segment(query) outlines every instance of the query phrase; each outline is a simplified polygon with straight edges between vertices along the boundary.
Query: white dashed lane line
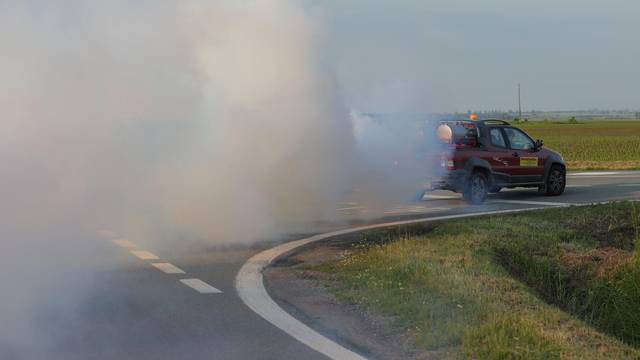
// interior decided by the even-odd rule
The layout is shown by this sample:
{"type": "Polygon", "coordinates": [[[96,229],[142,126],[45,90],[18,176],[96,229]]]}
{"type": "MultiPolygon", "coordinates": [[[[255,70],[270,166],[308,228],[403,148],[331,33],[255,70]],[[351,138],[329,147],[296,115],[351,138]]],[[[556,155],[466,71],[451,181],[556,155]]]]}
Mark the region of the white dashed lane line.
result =
{"type": "Polygon", "coordinates": [[[430,194],[426,194],[425,196],[424,194],[424,199],[439,200],[459,200],[463,197],[461,195],[455,196],[457,195],[442,195],[430,194]]]}
{"type": "Polygon", "coordinates": [[[628,184],[618,184],[618,186],[629,187],[639,187],[640,185],[640,184],[637,184],[632,183],[628,184]]]}
{"type": "Polygon", "coordinates": [[[195,278],[189,279],[182,279],[179,281],[190,287],[196,291],[203,294],[221,293],[223,292],[199,279],[195,278]]]}
{"type": "Polygon", "coordinates": [[[391,214],[412,213],[424,213],[438,211],[444,211],[451,210],[451,208],[437,207],[433,208],[424,206],[398,206],[383,213],[387,214],[391,214]]]}
{"type": "Polygon", "coordinates": [[[351,206],[353,207],[338,208],[337,211],[346,211],[353,210],[364,209],[364,207],[362,206],[351,206]]]}
{"type": "Polygon", "coordinates": [[[152,263],[151,265],[167,274],[186,274],[184,273],[186,272],[181,269],[170,263],[152,263]]]}
{"type": "Polygon", "coordinates": [[[158,260],[159,258],[158,256],[148,251],[142,250],[132,250],[131,253],[139,258],[143,260],[158,260]]]}
{"type": "MultiPolygon", "coordinates": [[[[110,238],[113,243],[120,247],[129,249],[132,254],[142,260],[157,260],[161,259],[157,255],[145,250],[131,250],[137,247],[133,242],[123,238],[117,238],[116,234],[107,230],[98,230],[98,235],[110,238]]],[[[188,278],[186,279],[180,279],[179,281],[189,287],[201,294],[215,294],[222,293],[222,291],[197,278],[188,278]]],[[[170,263],[166,262],[152,262],[151,265],[166,274],[186,274],[185,271],[170,263]]]]}
{"type": "Polygon", "coordinates": [[[124,239],[116,239],[112,240],[112,242],[121,247],[126,248],[135,248],[136,246],[134,243],[128,240],[124,239]]]}
{"type": "Polygon", "coordinates": [[[104,238],[111,239],[117,238],[118,236],[117,234],[110,230],[105,229],[101,229],[96,231],[97,235],[104,238]]]}

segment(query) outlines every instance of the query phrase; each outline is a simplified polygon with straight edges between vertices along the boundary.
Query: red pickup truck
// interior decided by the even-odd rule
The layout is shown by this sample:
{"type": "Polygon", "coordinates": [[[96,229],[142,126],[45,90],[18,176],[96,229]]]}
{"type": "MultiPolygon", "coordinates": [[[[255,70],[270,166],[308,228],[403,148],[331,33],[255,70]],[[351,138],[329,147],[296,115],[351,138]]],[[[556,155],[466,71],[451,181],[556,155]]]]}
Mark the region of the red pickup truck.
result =
{"type": "Polygon", "coordinates": [[[438,137],[445,142],[440,160],[440,173],[431,179],[427,186],[430,190],[443,189],[462,193],[464,198],[470,203],[477,204],[484,202],[487,193],[499,192],[502,188],[537,187],[540,193],[552,196],[563,194],[566,183],[566,166],[562,155],[543,146],[542,140],[534,140],[525,132],[501,120],[463,121],[442,121],[437,128],[438,137]]]}

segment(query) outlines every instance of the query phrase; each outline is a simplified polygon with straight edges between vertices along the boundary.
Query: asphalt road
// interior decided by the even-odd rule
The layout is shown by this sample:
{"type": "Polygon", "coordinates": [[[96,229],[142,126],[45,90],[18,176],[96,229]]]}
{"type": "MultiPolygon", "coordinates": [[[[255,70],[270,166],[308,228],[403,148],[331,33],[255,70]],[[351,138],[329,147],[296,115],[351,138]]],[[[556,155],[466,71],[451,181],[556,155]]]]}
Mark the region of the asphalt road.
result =
{"type": "MultiPolygon", "coordinates": [[[[252,246],[216,247],[187,243],[182,247],[179,241],[149,248],[137,243],[135,239],[127,238],[128,242],[115,243],[104,238],[97,241],[100,263],[87,268],[88,284],[79,291],[72,282],[40,300],[38,310],[39,336],[32,338],[34,348],[43,347],[47,353],[18,354],[0,344],[0,359],[27,357],[58,359],[325,359],[322,355],[298,342],[254,313],[241,302],[234,287],[235,276],[245,261],[254,254],[276,244],[272,242],[252,246]],[[74,294],[75,302],[63,312],[51,303],[66,298],[61,294],[74,294]],[[169,263],[162,270],[151,265],[153,263],[169,263]],[[197,279],[188,286],[179,279],[197,279]],[[131,250],[151,252],[134,254],[131,250]],[[143,259],[155,255],[159,259],[143,259]]],[[[640,199],[640,171],[620,174],[577,174],[569,176],[566,193],[559,197],[538,196],[535,190],[509,190],[491,196],[484,206],[469,206],[451,193],[443,192],[435,193],[421,203],[392,205],[376,214],[378,218],[402,218],[440,216],[450,214],[520,208],[552,206],[556,203],[579,203],[626,199],[640,199]]],[[[372,215],[369,210],[357,203],[347,201],[336,210],[341,217],[353,220],[372,215]]],[[[336,228],[346,225],[335,224],[325,226],[336,228]]]]}

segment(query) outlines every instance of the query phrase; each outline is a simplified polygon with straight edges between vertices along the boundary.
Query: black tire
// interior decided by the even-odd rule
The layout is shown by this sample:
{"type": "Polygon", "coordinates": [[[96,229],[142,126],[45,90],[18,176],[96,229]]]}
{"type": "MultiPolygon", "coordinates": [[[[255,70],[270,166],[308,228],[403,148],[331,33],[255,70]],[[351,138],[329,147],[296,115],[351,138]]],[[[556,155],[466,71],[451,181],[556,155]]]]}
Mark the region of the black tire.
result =
{"type": "Polygon", "coordinates": [[[556,196],[560,195],[564,192],[566,185],[566,172],[565,168],[559,165],[553,165],[550,170],[545,184],[543,189],[539,190],[544,191],[547,196],[556,196]]]}
{"type": "Polygon", "coordinates": [[[472,204],[481,204],[485,201],[487,193],[489,188],[487,178],[483,173],[479,172],[474,172],[470,178],[467,186],[463,195],[464,199],[468,202],[472,204]]]}

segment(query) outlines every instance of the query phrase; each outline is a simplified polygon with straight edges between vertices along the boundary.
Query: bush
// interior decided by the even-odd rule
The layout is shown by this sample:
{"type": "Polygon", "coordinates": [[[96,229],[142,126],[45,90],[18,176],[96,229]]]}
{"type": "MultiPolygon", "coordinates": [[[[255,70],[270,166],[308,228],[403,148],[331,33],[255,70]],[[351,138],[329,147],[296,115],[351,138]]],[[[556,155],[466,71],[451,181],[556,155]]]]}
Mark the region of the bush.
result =
{"type": "Polygon", "coordinates": [[[636,346],[640,346],[640,259],[635,258],[604,277],[595,280],[590,287],[591,292],[587,307],[591,312],[588,319],[598,327],[636,346]]]}

